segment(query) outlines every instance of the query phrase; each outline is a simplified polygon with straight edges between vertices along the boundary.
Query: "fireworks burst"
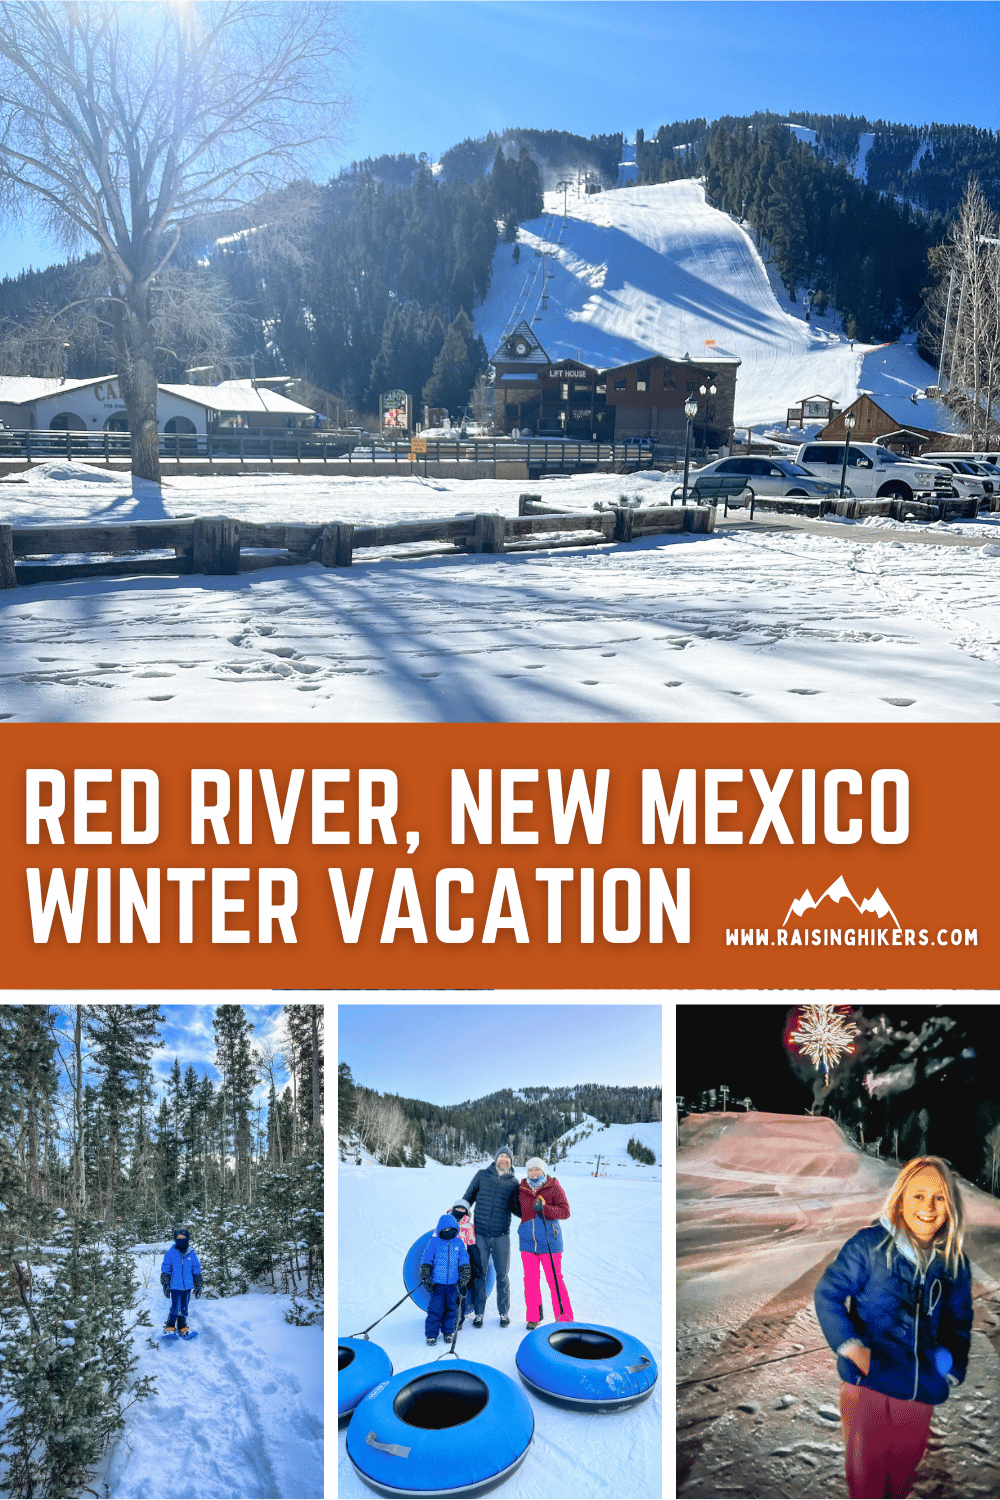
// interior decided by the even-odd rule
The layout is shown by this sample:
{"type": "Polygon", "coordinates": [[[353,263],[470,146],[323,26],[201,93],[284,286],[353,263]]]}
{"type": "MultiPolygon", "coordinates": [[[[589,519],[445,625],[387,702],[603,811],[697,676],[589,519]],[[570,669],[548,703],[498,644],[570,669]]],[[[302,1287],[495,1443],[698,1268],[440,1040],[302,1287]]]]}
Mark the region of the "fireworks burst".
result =
{"type": "Polygon", "coordinates": [[[825,1083],[829,1083],[829,1068],[836,1065],[843,1053],[853,1053],[852,1039],[859,1029],[832,1005],[806,1005],[800,1012],[796,1030],[790,1034],[788,1040],[808,1056],[814,1065],[823,1069],[825,1083]]]}

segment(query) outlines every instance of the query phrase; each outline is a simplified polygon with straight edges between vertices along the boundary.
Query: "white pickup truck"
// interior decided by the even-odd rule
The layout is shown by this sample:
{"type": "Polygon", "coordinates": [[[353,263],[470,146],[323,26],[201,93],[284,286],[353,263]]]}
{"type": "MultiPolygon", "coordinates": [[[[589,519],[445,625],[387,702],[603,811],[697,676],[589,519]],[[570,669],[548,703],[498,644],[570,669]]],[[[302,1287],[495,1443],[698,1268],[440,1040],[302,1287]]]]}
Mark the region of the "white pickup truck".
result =
{"type": "MultiPolygon", "coordinates": [[[[864,500],[878,498],[940,502],[954,497],[957,493],[951,474],[934,464],[900,457],[879,444],[850,442],[849,446],[846,482],[855,498],[864,500]]],[[[844,444],[836,441],[815,441],[801,445],[795,459],[818,478],[839,484],[842,472],[844,444]]]]}

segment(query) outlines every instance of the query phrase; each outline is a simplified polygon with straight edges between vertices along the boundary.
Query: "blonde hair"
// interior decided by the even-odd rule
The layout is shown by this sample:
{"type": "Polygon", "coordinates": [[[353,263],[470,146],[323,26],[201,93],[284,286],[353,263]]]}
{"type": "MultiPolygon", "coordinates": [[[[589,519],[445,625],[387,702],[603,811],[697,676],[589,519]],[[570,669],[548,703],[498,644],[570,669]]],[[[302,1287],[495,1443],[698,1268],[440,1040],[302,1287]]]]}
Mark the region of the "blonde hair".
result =
{"type": "Polygon", "coordinates": [[[949,1275],[955,1277],[962,1264],[965,1227],[965,1211],[954,1174],[948,1164],[941,1158],[934,1156],[920,1156],[909,1161],[901,1169],[885,1200],[881,1211],[882,1215],[891,1224],[893,1237],[901,1230],[906,1232],[902,1214],[903,1199],[908,1183],[922,1170],[934,1170],[940,1176],[944,1189],[947,1217],[943,1243],[940,1234],[935,1239],[935,1248],[940,1251],[949,1275]]]}

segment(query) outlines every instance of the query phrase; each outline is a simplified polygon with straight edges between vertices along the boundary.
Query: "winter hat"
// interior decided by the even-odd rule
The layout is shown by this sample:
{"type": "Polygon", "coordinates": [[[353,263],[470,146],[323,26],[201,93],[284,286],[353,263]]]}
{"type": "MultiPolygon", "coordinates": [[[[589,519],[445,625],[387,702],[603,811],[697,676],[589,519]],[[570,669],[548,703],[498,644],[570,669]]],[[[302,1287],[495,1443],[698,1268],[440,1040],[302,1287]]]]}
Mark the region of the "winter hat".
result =
{"type": "Polygon", "coordinates": [[[182,1238],[186,1241],[185,1249],[190,1243],[190,1231],[186,1228],[179,1228],[174,1231],[173,1238],[175,1243],[182,1238]]]}
{"type": "Polygon", "coordinates": [[[463,1198],[455,1200],[452,1206],[452,1213],[456,1209],[461,1209],[467,1216],[471,1211],[471,1206],[467,1200],[463,1198]]]}
{"type": "Polygon", "coordinates": [[[526,1169],[529,1175],[533,1168],[537,1168],[544,1176],[547,1170],[546,1165],[543,1160],[537,1157],[531,1157],[526,1164],[526,1169]]]}
{"type": "Polygon", "coordinates": [[[498,1165],[499,1157],[506,1154],[512,1165],[515,1157],[510,1147],[505,1145],[500,1148],[495,1155],[494,1159],[494,1163],[498,1165]]]}

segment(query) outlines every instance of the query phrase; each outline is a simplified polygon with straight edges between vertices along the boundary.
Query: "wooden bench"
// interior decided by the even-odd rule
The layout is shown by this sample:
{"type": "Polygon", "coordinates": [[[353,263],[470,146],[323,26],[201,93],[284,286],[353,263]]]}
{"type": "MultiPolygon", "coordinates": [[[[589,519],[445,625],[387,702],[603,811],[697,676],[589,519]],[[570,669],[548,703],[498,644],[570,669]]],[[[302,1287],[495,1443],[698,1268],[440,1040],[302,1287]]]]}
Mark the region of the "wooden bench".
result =
{"type": "MultiPolygon", "coordinates": [[[[688,495],[694,498],[696,503],[717,503],[722,500],[724,507],[724,516],[728,516],[728,504],[749,504],[751,520],[754,512],[755,492],[744,477],[737,475],[722,475],[714,473],[694,476],[688,487],[688,495]]],[[[671,493],[671,504],[679,498],[685,504],[683,486],[679,486],[671,493]]]]}

